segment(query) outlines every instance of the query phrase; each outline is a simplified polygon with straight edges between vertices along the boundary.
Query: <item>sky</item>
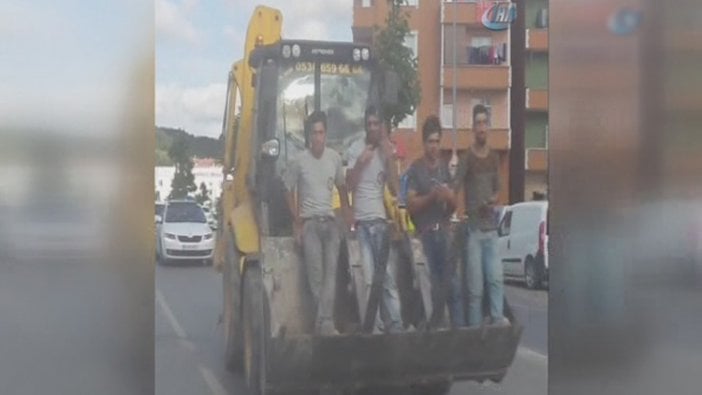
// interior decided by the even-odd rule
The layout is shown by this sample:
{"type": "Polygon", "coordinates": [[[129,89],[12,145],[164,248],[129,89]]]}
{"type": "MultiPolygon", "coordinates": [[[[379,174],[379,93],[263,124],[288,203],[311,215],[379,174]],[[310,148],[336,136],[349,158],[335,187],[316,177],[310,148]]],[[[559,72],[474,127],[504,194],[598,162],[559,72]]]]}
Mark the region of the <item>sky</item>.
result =
{"type": "Polygon", "coordinates": [[[243,57],[243,47],[248,22],[256,5],[266,5],[281,10],[283,17],[283,37],[290,39],[313,39],[340,41],[352,41],[351,31],[353,0],[155,0],[156,63],[155,112],[156,125],[166,127],[181,128],[194,135],[218,137],[221,132],[228,72],[233,62],[243,57]]]}
{"type": "Polygon", "coordinates": [[[96,125],[105,125],[122,116],[126,93],[130,86],[130,79],[136,71],[137,63],[152,56],[153,46],[153,11],[143,0],[98,1],[64,0],[58,2],[54,0],[1,0],[0,5],[0,117],[3,128],[29,130],[55,129],[87,134],[96,132],[96,125]]]}

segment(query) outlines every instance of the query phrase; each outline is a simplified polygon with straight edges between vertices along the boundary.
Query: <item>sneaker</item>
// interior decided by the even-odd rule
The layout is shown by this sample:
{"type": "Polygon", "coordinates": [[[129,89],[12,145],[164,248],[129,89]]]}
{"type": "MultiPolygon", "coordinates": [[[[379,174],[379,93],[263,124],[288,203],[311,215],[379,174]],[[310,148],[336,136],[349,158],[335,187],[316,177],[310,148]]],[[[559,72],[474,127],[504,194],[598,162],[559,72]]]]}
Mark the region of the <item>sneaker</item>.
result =
{"type": "Polygon", "coordinates": [[[397,323],[390,326],[388,331],[387,332],[387,333],[392,334],[396,334],[403,333],[405,330],[401,324],[397,323]]]}
{"type": "Polygon", "coordinates": [[[493,325],[501,327],[510,326],[511,323],[510,322],[506,317],[501,317],[497,319],[493,319],[492,322],[493,325]]]}
{"type": "Polygon", "coordinates": [[[320,335],[325,336],[336,336],[340,335],[340,332],[334,328],[330,328],[332,329],[323,329],[320,331],[320,335]]]}
{"type": "Polygon", "coordinates": [[[336,328],[335,328],[333,323],[331,322],[327,322],[321,325],[320,326],[320,335],[325,336],[335,336],[340,334],[336,328]]]}

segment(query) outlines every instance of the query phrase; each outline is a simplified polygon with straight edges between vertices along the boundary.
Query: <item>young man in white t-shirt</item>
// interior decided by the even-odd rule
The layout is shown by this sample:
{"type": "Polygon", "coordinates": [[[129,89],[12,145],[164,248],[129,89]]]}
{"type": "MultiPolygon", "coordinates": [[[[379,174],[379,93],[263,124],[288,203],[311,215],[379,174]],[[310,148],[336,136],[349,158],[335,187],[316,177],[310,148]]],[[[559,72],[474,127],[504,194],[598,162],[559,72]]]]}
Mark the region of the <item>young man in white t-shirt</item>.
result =
{"type": "Polygon", "coordinates": [[[297,242],[302,245],[309,285],[318,306],[314,332],[324,335],[339,334],[334,325],[334,308],[336,289],[336,277],[341,237],[335,218],[333,208],[333,192],[335,185],[339,193],[342,211],[348,216],[348,198],[340,155],[331,148],[326,147],[327,118],[324,112],[319,111],[311,114],[305,123],[309,137],[309,147],[298,155],[290,166],[286,177],[287,201],[293,217],[294,232],[297,242]]]}

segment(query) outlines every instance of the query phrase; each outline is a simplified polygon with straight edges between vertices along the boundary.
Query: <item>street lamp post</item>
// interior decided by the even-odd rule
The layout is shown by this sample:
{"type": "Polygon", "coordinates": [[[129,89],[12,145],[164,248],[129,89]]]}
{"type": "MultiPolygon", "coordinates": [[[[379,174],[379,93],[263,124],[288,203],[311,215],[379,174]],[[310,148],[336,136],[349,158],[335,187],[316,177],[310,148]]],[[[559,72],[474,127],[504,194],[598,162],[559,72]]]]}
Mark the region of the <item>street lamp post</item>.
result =
{"type": "Polygon", "coordinates": [[[456,21],[457,15],[457,0],[452,0],[453,4],[453,20],[452,24],[453,42],[453,57],[452,90],[452,127],[453,131],[452,136],[452,156],[449,165],[450,172],[452,177],[456,174],[458,162],[457,149],[457,118],[456,113],[457,91],[457,47],[457,25],[456,21]]]}

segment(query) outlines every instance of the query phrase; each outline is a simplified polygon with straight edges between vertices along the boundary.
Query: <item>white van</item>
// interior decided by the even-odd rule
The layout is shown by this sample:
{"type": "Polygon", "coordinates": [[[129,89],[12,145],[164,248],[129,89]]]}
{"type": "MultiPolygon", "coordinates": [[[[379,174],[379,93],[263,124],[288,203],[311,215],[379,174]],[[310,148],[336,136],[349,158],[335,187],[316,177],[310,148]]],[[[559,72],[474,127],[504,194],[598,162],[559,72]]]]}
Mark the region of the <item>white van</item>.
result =
{"type": "Polygon", "coordinates": [[[505,279],[523,279],[528,288],[534,289],[543,286],[548,279],[548,201],[534,201],[519,203],[507,207],[502,217],[498,231],[499,236],[498,245],[498,255],[503,265],[505,279]]]}

